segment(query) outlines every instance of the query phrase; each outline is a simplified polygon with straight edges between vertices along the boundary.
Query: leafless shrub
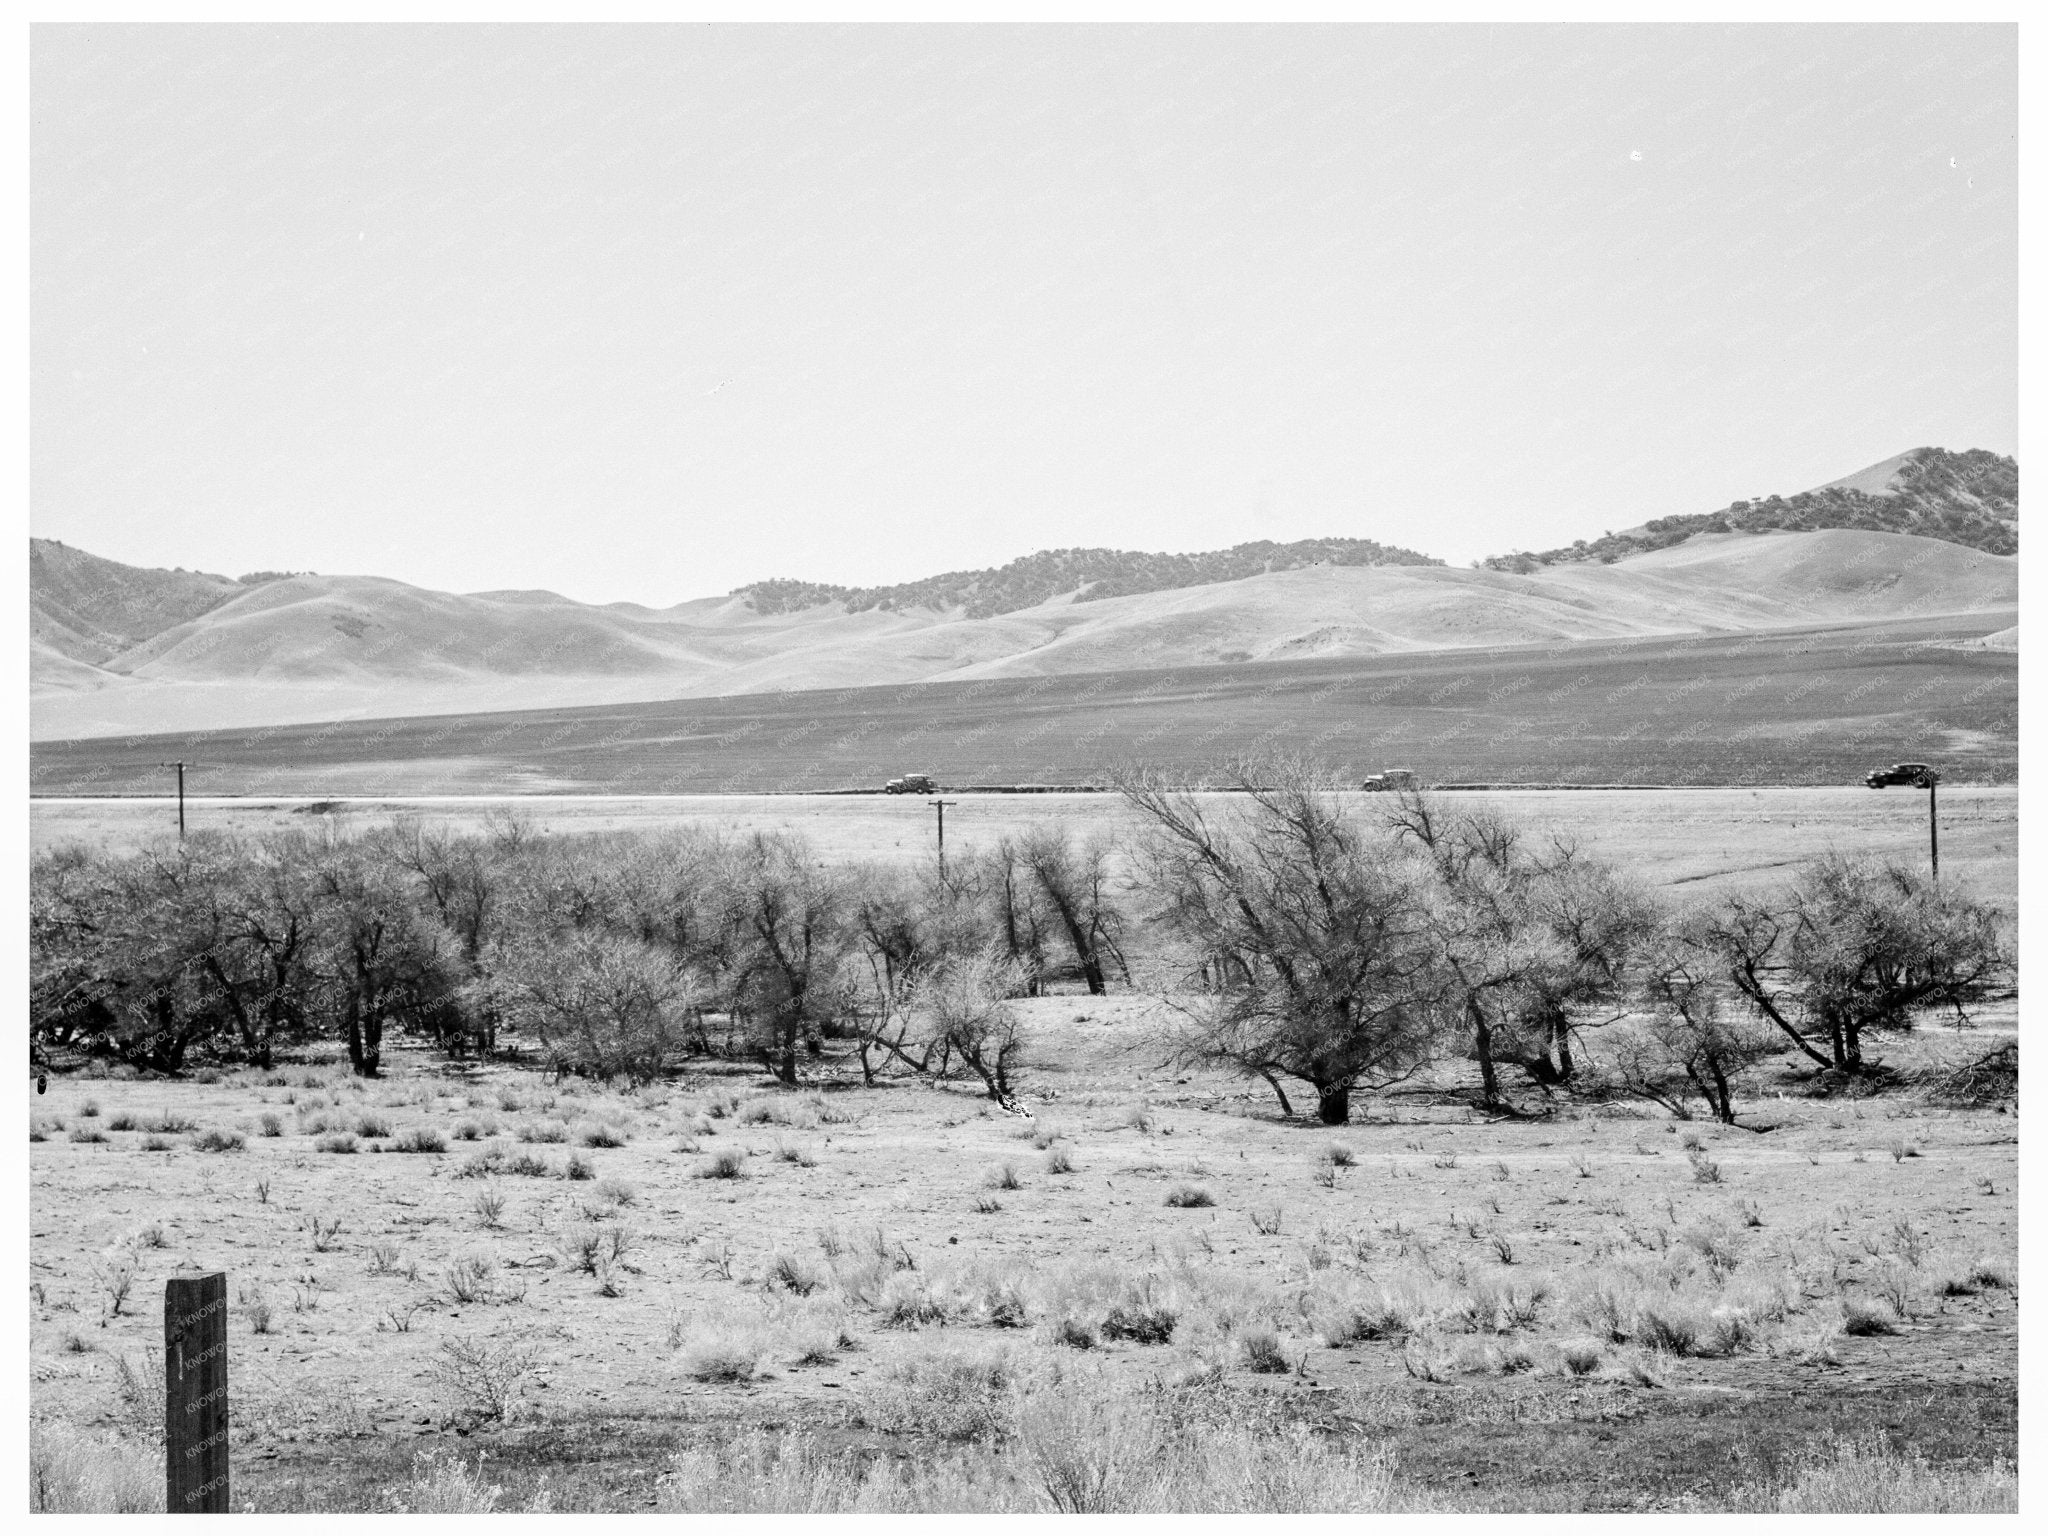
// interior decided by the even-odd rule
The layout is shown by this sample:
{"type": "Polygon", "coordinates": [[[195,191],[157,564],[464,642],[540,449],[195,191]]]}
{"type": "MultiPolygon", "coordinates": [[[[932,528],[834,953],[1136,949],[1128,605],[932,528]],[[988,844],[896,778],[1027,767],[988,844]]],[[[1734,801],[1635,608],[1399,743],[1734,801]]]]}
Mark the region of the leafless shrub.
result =
{"type": "Polygon", "coordinates": [[[526,1381],[538,1364],[537,1351],[520,1341],[492,1341],[468,1335],[445,1340],[429,1369],[431,1377],[453,1400],[458,1413],[477,1423],[504,1422],[516,1409],[526,1381]]]}
{"type": "Polygon", "coordinates": [[[133,1252],[125,1247],[106,1251],[92,1266],[95,1282],[106,1302],[105,1318],[111,1319],[121,1316],[121,1309],[131,1293],[136,1279],[137,1263],[133,1252]]]}
{"type": "Polygon", "coordinates": [[[459,1305],[491,1301],[494,1297],[495,1263],[486,1256],[471,1255],[455,1259],[444,1271],[444,1285],[450,1298],[459,1305]]]}
{"type": "Polygon", "coordinates": [[[318,1252],[332,1251],[338,1244],[338,1236],[341,1229],[341,1217],[324,1218],[317,1211],[304,1216],[302,1224],[310,1236],[314,1250],[318,1252]]]}

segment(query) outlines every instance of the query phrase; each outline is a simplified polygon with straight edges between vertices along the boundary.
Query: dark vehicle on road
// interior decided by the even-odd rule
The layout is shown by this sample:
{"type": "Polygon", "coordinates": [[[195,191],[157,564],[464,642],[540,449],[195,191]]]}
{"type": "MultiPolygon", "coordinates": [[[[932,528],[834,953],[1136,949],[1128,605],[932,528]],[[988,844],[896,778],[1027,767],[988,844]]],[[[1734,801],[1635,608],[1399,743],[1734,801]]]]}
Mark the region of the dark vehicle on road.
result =
{"type": "Polygon", "coordinates": [[[1874,770],[1865,776],[1864,783],[1869,787],[1876,788],[1892,786],[1928,787],[1939,778],[1933,766],[1922,763],[1901,762],[1893,764],[1889,768],[1874,770]]]}
{"type": "Polygon", "coordinates": [[[936,792],[936,784],[929,774],[917,773],[888,781],[884,787],[885,792],[891,794],[927,794],[936,792]]]}
{"type": "Polygon", "coordinates": [[[1411,770],[1396,768],[1366,777],[1361,787],[1368,792],[1396,792],[1420,787],[1417,775],[1411,770]]]}

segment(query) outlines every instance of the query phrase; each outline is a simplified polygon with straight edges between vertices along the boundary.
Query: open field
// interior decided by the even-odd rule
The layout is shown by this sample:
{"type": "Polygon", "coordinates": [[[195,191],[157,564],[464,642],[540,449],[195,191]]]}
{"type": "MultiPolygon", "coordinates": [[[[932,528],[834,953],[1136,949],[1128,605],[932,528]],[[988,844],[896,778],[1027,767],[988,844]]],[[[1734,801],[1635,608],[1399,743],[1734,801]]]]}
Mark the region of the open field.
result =
{"type": "MultiPolygon", "coordinates": [[[[317,1049],[282,1066],[146,1080],[124,1066],[57,1075],[31,1106],[31,1392],[40,1466],[114,1469],[148,1496],[163,1279],[185,1267],[231,1277],[236,1502],[264,1510],[482,1507],[639,1510],[1047,1508],[1065,1456],[1126,1465],[1109,1507],[1495,1509],[1849,1508],[1840,1489],[1894,1488],[1888,1507],[2009,1506],[2017,1444],[2017,1121],[2009,1102],[1954,1103],[1930,1091],[1941,1070],[2015,1038],[2016,1004],[2001,997],[1960,1031],[1936,1022],[1871,1044],[1897,1075],[1882,1095],[1822,1097],[1790,1054],[1757,1071],[1735,1126],[1677,1121],[1641,1102],[1513,1089],[1533,1119],[1484,1119],[1455,1054],[1409,1086],[1356,1098],[1350,1126],[1282,1118],[1263,1083],[1166,1065],[1161,999],[1133,992],[1016,999],[1028,1040],[1016,1117],[961,1080],[862,1080],[842,1041],[826,1041],[794,1091],[735,1061],[707,1061],[640,1091],[397,1048],[371,1081],[317,1049]]],[[[1821,851],[1925,858],[1923,793],[1783,788],[1446,792],[1454,806],[1493,801],[1532,832],[1574,837],[1674,898],[1761,886],[1821,851]]],[[[558,834],[644,831],[706,823],[803,833],[820,860],[924,858],[933,822],[922,796],[516,796],[346,802],[194,800],[191,825],[250,833],[419,815],[470,831],[511,810],[558,834]]],[[[2017,908],[2017,788],[1943,790],[1943,870],[2007,912],[2017,908]]],[[[966,794],[948,815],[949,853],[1057,820],[1076,833],[1133,831],[1118,795],[966,794]]],[[[127,850],[172,834],[168,800],[32,801],[32,842],[127,850]]]]}
{"type": "MultiPolygon", "coordinates": [[[[1859,787],[1444,793],[1449,802],[1488,801],[1532,827],[1569,836],[1675,894],[1702,895],[1764,879],[1829,848],[1894,857],[1916,865],[1927,856],[1926,796],[1909,790],[1874,791],[1859,787]]],[[[935,819],[923,797],[767,796],[522,797],[347,801],[339,817],[355,830],[406,813],[473,831],[490,815],[516,811],[554,832],[644,830],[695,823],[802,832],[828,860],[922,858],[931,852],[935,819]]],[[[2018,789],[1955,787],[1940,791],[1942,869],[2009,911],[2017,902],[2018,789]]],[[[985,847],[1047,819],[1067,822],[1078,832],[1131,830],[1128,810],[1118,795],[1086,794],[970,795],[948,811],[948,848],[985,847]]],[[[175,804],[164,800],[38,800],[30,802],[31,845],[37,852],[71,840],[124,852],[175,830],[175,804]]],[[[187,804],[188,825],[256,834],[323,820],[303,811],[304,802],[194,799],[187,804]]],[[[1360,795],[1354,802],[1370,813],[1376,797],[1360,795]]]]}
{"type": "MultiPolygon", "coordinates": [[[[2016,1120],[2001,1109],[1947,1109],[1917,1096],[1817,1101],[1770,1073],[1743,1129],[1672,1121],[1625,1103],[1569,1109],[1535,1123],[1486,1124],[1432,1085],[1373,1099],[1360,1122],[1336,1131],[1274,1118],[1270,1095],[1227,1078],[1161,1072],[1148,1042],[1149,999],[1072,996],[1023,1002],[1035,1041],[1025,1087],[1036,1121],[1009,1118],[959,1084],[852,1088],[828,1059],[805,1092],[773,1089],[744,1068],[720,1068],[628,1095],[503,1066],[453,1070],[404,1053],[380,1082],[308,1065],[187,1083],[58,1078],[31,1109],[32,1414],[123,1441],[148,1470],[147,1404],[124,1400],[121,1376],[158,1346],[163,1278],[185,1267],[229,1272],[238,1507],[373,1508],[428,1449],[489,1455],[488,1476],[518,1508],[545,1482],[556,1508],[718,1507],[706,1472],[749,1456],[745,1434],[808,1433],[822,1455],[973,1459],[977,1435],[1023,1433],[1066,1394],[1165,1405],[1193,1423],[1313,1427],[1374,1461],[1393,1507],[1637,1509],[1724,1505],[1834,1437],[1883,1439],[1940,1467],[1981,1466],[2016,1451],[2016,1120]],[[435,1375],[451,1340],[530,1347],[508,1424],[469,1426],[465,1394],[435,1375]],[[437,1132],[447,1151],[398,1152],[413,1131],[437,1132]],[[722,1153],[741,1153],[737,1178],[704,1177],[722,1153]],[[230,1151],[200,1150],[206,1131],[236,1132],[230,1151]]],[[[1886,1050],[1902,1066],[1983,1050],[1984,1040],[1940,1031],[1886,1050]]]]}
{"type": "Polygon", "coordinates": [[[1843,784],[1894,758],[1936,761],[1954,783],[2014,783],[2017,772],[2017,654],[1974,645],[2017,617],[2009,610],[1751,633],[1598,641],[814,691],[32,743],[31,790],[40,795],[161,793],[169,758],[199,763],[191,788],[240,796],[811,791],[874,786],[903,771],[930,771],[946,784],[1090,783],[1127,758],[1198,776],[1232,754],[1298,751],[1366,771],[1404,765],[1434,783],[1843,784]]]}

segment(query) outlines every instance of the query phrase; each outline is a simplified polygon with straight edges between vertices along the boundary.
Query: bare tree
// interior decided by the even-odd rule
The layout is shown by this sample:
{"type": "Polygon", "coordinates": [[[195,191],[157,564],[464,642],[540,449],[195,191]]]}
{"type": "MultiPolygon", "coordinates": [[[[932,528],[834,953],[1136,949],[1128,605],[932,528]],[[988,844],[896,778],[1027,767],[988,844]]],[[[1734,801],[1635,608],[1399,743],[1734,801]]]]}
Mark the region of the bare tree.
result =
{"type": "Polygon", "coordinates": [[[351,1065],[360,1076],[376,1076],[381,1068],[382,1039],[387,1026],[403,1025],[442,1039],[453,1029],[462,977],[451,956],[447,932],[417,906],[401,875],[381,852],[361,842],[333,836],[311,853],[311,864],[328,912],[322,933],[323,972],[340,1021],[351,1065]]]}
{"type": "Polygon", "coordinates": [[[732,850],[725,875],[726,930],[735,938],[724,978],[731,1006],[754,1025],[754,1049],[783,1082],[795,1084],[799,1046],[818,1051],[824,1026],[846,1012],[845,961],[855,941],[845,880],[821,863],[805,840],[779,833],[757,834],[732,850]]]}
{"type": "Polygon", "coordinates": [[[1368,830],[1342,811],[1330,776],[1299,760],[1233,764],[1227,782],[1244,796],[1236,813],[1213,815],[1202,797],[1170,787],[1149,771],[1130,768],[1117,775],[1118,788],[1148,826],[1140,856],[1142,884],[1155,896],[1158,922],[1188,948],[1188,980],[1202,995],[1178,1006],[1187,1023],[1176,1044],[1182,1059],[1224,1064],[1269,1082],[1286,1113],[1293,1113],[1280,1079],[1304,1080],[1316,1091],[1319,1118],[1330,1125],[1348,1122],[1353,1089],[1385,1086],[1413,1074],[1434,1052],[1442,1018],[1445,982],[1425,910],[1427,871],[1383,831],[1368,830]]]}
{"type": "Polygon", "coordinates": [[[1437,878],[1427,912],[1480,1073],[1485,1104],[1504,1106],[1498,1067],[1515,1065],[1544,1088],[1562,1084],[1573,1077],[1572,1031],[1590,1010],[1618,1018],[1632,956],[1660,930],[1657,909],[1640,886],[1561,838],[1535,838],[1490,807],[1458,810],[1421,791],[1404,792],[1386,819],[1398,838],[1422,851],[1437,878]]]}
{"type": "Polygon", "coordinates": [[[1615,1076],[1623,1090],[1665,1106],[1681,1118],[1689,1118],[1695,1098],[1703,1101],[1719,1121],[1736,1124],[1735,1093],[1743,1075],[1754,1065],[1781,1049],[1772,1033],[1745,1012],[1708,937],[1708,923],[1696,915],[1680,920],[1642,962],[1642,993],[1647,1015],[1634,1029],[1619,1036],[1614,1055],[1615,1076]]]}
{"type": "Polygon", "coordinates": [[[1123,920],[1109,892],[1112,845],[1107,837],[1095,837],[1076,844],[1063,825],[1051,824],[1032,828],[1016,846],[1016,857],[1031,874],[1070,946],[1091,996],[1105,994],[1107,969],[1114,967],[1130,978],[1121,947],[1123,920]]]}
{"type": "Polygon", "coordinates": [[[689,1047],[688,1015],[699,998],[700,983],[666,951],[641,941],[586,931],[559,936],[532,934],[515,952],[501,955],[492,984],[497,1004],[508,1021],[538,1040],[555,1069],[605,1077],[621,1075],[638,1082],[652,1081],[673,1067],[689,1047]]]}
{"type": "Polygon", "coordinates": [[[1996,910],[1972,898],[1953,880],[1940,883],[1902,866],[1828,855],[1814,862],[1792,885],[1760,897],[1732,895],[1708,923],[1702,940],[1715,950],[1729,979],[1753,1008],[1817,1065],[1852,1074],[1865,1071],[1865,1032],[1909,1027],[1915,1009],[1947,1006],[1963,1017],[1970,1005],[2010,981],[2012,965],[1996,910]]]}
{"type": "Polygon", "coordinates": [[[917,981],[908,1000],[907,1012],[922,1024],[926,1039],[943,1042],[982,1082],[989,1097],[1005,1107],[1014,1107],[1014,1075],[1025,1047],[1022,1020],[1008,999],[1018,994],[1023,980],[1021,967],[992,948],[970,955],[952,957],[917,981]]]}

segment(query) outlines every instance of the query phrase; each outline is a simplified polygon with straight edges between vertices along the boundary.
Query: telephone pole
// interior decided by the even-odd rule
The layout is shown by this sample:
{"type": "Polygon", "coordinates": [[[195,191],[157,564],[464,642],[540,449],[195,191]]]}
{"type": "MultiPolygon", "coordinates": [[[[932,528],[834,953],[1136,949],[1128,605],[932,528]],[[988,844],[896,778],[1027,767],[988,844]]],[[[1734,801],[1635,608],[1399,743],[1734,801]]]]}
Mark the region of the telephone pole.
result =
{"type": "Polygon", "coordinates": [[[1936,786],[1939,781],[1938,773],[1931,771],[1925,776],[1929,799],[1928,803],[1931,868],[1932,878],[1938,881],[1939,871],[1938,827],[1936,808],[1936,786]]]}
{"type": "Polygon", "coordinates": [[[161,763],[158,767],[175,768],[177,775],[177,791],[179,836],[182,842],[186,834],[185,803],[185,772],[188,766],[195,766],[183,760],[161,763]]]}
{"type": "Polygon", "coordinates": [[[936,808],[937,814],[937,838],[938,870],[941,883],[943,885],[945,870],[944,843],[944,810],[949,805],[956,805],[958,801],[949,801],[942,798],[935,798],[927,803],[936,808]]]}

